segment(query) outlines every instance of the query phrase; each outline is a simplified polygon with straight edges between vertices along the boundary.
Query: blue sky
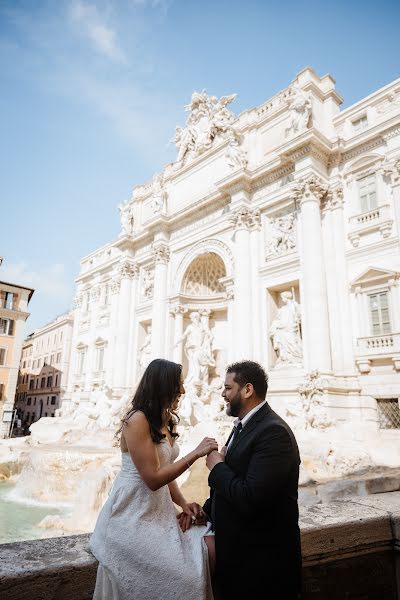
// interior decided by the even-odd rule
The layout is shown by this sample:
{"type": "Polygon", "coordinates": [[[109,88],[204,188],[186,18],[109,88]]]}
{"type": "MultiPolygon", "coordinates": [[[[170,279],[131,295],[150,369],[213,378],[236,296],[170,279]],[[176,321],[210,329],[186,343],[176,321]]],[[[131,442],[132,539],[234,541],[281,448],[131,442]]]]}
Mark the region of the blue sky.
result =
{"type": "Polygon", "coordinates": [[[299,71],[309,65],[321,76],[328,72],[335,78],[346,107],[400,76],[399,2],[339,1],[328,3],[315,0],[278,2],[247,0],[201,0],[0,0],[0,166],[2,230],[0,241],[0,255],[5,256],[0,278],[35,287],[26,334],[70,307],[80,258],[116,237],[120,229],[117,205],[130,197],[132,186],[145,181],[175,157],[175,148],[168,144],[176,125],[185,123],[184,109],[193,90],[205,89],[212,95],[239,94],[231,107],[236,113],[259,104],[287,86],[299,71]]]}

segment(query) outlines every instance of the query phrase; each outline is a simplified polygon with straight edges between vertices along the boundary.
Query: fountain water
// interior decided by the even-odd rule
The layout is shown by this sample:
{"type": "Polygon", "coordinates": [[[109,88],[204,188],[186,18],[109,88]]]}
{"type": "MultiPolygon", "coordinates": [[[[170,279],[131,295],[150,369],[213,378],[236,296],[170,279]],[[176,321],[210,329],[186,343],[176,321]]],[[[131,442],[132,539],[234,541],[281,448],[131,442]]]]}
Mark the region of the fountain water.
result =
{"type": "MultiPolygon", "coordinates": [[[[70,406],[54,418],[44,418],[32,425],[30,437],[3,440],[0,446],[0,474],[12,483],[3,484],[3,500],[16,506],[14,512],[21,514],[23,502],[41,509],[34,516],[36,527],[30,529],[29,535],[33,537],[46,537],[91,531],[96,521],[97,515],[109,492],[120,466],[120,450],[113,443],[121,414],[128,404],[130,394],[113,399],[106,390],[101,396],[98,392],[86,405],[70,406]]],[[[365,477],[379,462],[366,448],[364,442],[356,440],[351,427],[331,422],[324,408],[323,391],[310,385],[302,391],[296,406],[288,398],[285,402],[271,395],[270,402],[278,413],[283,404],[287,413],[282,415],[293,427],[299,444],[302,460],[300,479],[300,497],[306,503],[322,502],[318,487],[332,481],[343,482],[330,490],[330,499],[354,492],[354,478],[357,473],[365,477]],[[346,489],[345,480],[351,481],[346,489]]],[[[181,400],[181,421],[178,427],[180,449],[183,454],[192,449],[205,436],[214,436],[222,447],[232,426],[232,420],[226,416],[219,389],[210,388],[207,392],[191,389],[181,400]]],[[[177,480],[189,500],[203,501],[208,493],[206,461],[202,460],[177,480]]],[[[391,465],[385,463],[385,467],[398,467],[400,458],[396,452],[391,465]]],[[[392,485],[400,485],[400,475],[392,485]]]]}

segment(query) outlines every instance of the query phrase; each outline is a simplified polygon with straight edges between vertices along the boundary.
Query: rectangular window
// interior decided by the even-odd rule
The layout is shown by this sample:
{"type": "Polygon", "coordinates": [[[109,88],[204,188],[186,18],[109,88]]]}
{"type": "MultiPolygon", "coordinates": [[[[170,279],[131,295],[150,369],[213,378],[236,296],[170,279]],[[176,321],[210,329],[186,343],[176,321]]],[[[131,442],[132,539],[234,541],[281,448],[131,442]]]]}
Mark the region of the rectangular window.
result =
{"type": "Polygon", "coordinates": [[[12,336],[14,333],[14,320],[8,319],[0,319],[0,335],[7,335],[12,336]]]}
{"type": "Polygon", "coordinates": [[[11,292],[5,292],[2,294],[2,298],[1,307],[7,309],[12,310],[16,308],[15,303],[16,305],[16,294],[11,292]]]}
{"type": "Polygon", "coordinates": [[[32,398],[30,397],[28,397],[27,401],[27,405],[30,406],[31,404],[32,398]]]}
{"type": "Polygon", "coordinates": [[[59,352],[58,354],[57,352],[56,362],[58,365],[61,361],[61,352],[59,352]]]}
{"type": "Polygon", "coordinates": [[[50,365],[53,365],[54,364],[54,360],[55,356],[53,353],[50,357],[50,365]]]}
{"type": "Polygon", "coordinates": [[[388,294],[387,290],[382,292],[368,295],[370,316],[371,323],[372,335],[381,335],[391,333],[391,327],[388,302],[388,294]]]}
{"type": "Polygon", "coordinates": [[[51,388],[52,386],[52,378],[53,380],[52,376],[48,376],[47,379],[47,388],[51,388]]]}
{"type": "Polygon", "coordinates": [[[366,115],[363,115],[363,116],[357,119],[352,122],[353,130],[357,133],[367,128],[368,126],[368,120],[366,115]]]}
{"type": "Polygon", "coordinates": [[[58,374],[56,374],[55,379],[55,387],[59,386],[58,385],[58,374]]]}
{"type": "Polygon", "coordinates": [[[77,373],[79,375],[83,375],[84,371],[85,361],[85,353],[86,352],[82,351],[78,353],[77,373]]]}
{"type": "Polygon", "coordinates": [[[101,347],[97,348],[96,366],[96,370],[98,371],[102,371],[104,366],[104,347],[101,347]]]}
{"type": "Polygon", "coordinates": [[[34,379],[31,379],[29,383],[29,388],[30,390],[34,389],[34,379]]]}
{"type": "Polygon", "coordinates": [[[46,379],[47,378],[43,377],[42,376],[41,381],[40,387],[43,388],[45,387],[46,379]]]}
{"type": "Polygon", "coordinates": [[[55,405],[56,403],[56,396],[52,396],[51,399],[51,405],[55,405]]]}
{"type": "Polygon", "coordinates": [[[371,174],[358,180],[358,187],[360,207],[361,212],[367,212],[372,210],[377,207],[376,180],[375,174],[371,174]]]}
{"type": "Polygon", "coordinates": [[[0,348],[0,364],[1,366],[5,366],[6,362],[6,349],[4,348],[0,348]]]}
{"type": "Polygon", "coordinates": [[[0,383],[0,401],[3,400],[4,388],[4,384],[2,383],[0,383]]]}

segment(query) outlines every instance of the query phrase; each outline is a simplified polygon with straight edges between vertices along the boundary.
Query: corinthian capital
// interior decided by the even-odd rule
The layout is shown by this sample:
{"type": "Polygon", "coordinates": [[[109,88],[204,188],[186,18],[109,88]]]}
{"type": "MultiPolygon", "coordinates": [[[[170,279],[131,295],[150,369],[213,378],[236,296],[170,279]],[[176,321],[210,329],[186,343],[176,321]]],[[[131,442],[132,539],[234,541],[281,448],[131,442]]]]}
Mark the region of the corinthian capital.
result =
{"type": "Polygon", "coordinates": [[[135,262],[130,259],[126,258],[119,263],[118,270],[121,278],[128,278],[132,279],[138,276],[138,268],[135,262]]]}
{"type": "Polygon", "coordinates": [[[343,187],[339,185],[339,186],[333,188],[329,188],[325,196],[323,203],[323,208],[327,210],[333,210],[337,208],[341,208],[343,206],[344,200],[343,187]]]}
{"type": "Polygon", "coordinates": [[[317,176],[312,174],[306,178],[299,180],[293,188],[290,198],[301,205],[304,201],[313,200],[320,202],[327,192],[327,185],[317,176]]]}
{"type": "Polygon", "coordinates": [[[231,215],[230,219],[232,224],[236,230],[241,229],[246,229],[250,230],[259,228],[261,220],[260,213],[260,209],[252,209],[246,206],[241,206],[231,215]]]}
{"type": "Polygon", "coordinates": [[[172,307],[170,310],[170,314],[173,316],[182,315],[186,313],[187,312],[187,308],[181,305],[177,305],[179,306],[172,307]]]}
{"type": "Polygon", "coordinates": [[[163,242],[153,243],[152,247],[152,251],[155,264],[167,264],[169,260],[170,256],[170,252],[167,244],[163,242]]]}

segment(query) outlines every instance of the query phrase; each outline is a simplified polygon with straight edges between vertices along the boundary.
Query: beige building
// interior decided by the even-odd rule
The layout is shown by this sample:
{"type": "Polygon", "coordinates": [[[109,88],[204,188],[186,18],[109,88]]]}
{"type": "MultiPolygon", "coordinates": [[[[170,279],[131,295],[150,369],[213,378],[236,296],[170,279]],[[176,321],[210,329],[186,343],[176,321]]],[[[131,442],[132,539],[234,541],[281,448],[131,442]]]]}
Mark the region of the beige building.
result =
{"type": "Polygon", "coordinates": [[[33,289],[6,282],[0,280],[0,438],[8,437],[13,416],[14,401],[17,382],[23,336],[23,326],[29,315],[27,308],[34,291],[33,289]]]}
{"type": "Polygon", "coordinates": [[[68,375],[73,321],[73,316],[67,313],[60,316],[28,336],[23,343],[17,389],[16,391],[15,406],[22,431],[27,431],[29,425],[42,417],[53,417],[60,404],[60,395],[65,387],[68,375]]]}

